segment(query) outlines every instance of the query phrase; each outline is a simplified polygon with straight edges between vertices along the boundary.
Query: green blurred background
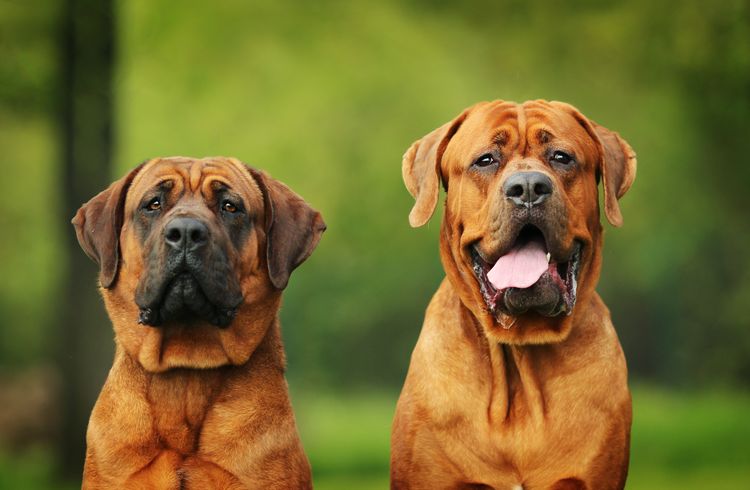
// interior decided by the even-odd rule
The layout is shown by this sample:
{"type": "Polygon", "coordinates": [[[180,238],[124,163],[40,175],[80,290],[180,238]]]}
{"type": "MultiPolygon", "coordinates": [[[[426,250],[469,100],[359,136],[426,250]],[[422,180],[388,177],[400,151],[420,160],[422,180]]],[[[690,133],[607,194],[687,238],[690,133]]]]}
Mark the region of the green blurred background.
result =
{"type": "Polygon", "coordinates": [[[0,489],[76,488],[86,419],[112,359],[112,332],[95,291],[96,269],[76,246],[69,220],[76,206],[147,157],[176,155],[233,155],[282,179],[323,213],[329,228],[315,254],[295,273],[285,294],[282,321],[289,362],[288,376],[301,432],[319,489],[387,489],[389,424],[426,305],[442,277],[437,248],[438,215],[424,229],[410,230],[406,218],[413,202],[401,182],[400,159],[409,144],[478,100],[546,98],[570,102],[599,123],[621,133],[639,154],[636,184],[622,202],[625,227],[608,230],[600,292],[610,307],[629,362],[635,401],[630,489],[750,488],[750,251],[748,146],[750,133],[750,3],[742,0],[710,2],[636,0],[630,2],[426,1],[284,1],[126,0],[0,0],[0,265],[0,489]]]}

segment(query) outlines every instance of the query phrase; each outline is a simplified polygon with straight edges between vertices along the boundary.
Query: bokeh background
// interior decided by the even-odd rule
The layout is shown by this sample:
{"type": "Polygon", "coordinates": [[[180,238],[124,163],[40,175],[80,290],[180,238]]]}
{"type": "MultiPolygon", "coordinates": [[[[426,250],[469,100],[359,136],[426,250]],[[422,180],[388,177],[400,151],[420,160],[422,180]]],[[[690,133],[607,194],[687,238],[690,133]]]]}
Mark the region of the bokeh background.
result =
{"type": "Polygon", "coordinates": [[[73,488],[79,485],[86,419],[112,360],[112,331],[95,289],[96,269],[78,248],[69,220],[80,204],[145,158],[170,155],[231,155],[264,169],[291,186],[324,214],[329,228],[315,254],[292,276],[281,315],[289,363],[288,376],[301,432],[319,489],[387,489],[389,425],[426,304],[443,276],[437,250],[438,215],[424,229],[409,229],[406,217],[413,204],[400,179],[401,155],[409,144],[478,100],[546,98],[570,102],[601,124],[620,132],[639,154],[636,184],[621,202],[626,224],[620,230],[607,227],[604,265],[599,290],[610,308],[629,362],[635,409],[629,489],[750,489],[750,227],[748,223],[750,172],[750,3],[740,0],[709,2],[636,0],[628,2],[427,1],[319,1],[0,0],[0,341],[0,489],[73,488]]]}

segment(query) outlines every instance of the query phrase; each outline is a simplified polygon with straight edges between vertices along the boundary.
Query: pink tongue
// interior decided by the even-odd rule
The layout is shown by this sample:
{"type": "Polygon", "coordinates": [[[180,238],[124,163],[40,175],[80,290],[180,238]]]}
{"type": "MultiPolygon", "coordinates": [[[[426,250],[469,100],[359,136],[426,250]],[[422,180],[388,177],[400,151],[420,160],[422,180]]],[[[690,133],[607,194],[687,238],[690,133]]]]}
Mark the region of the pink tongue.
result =
{"type": "Polygon", "coordinates": [[[515,247],[505,255],[501,257],[487,274],[488,279],[498,291],[511,287],[520,288],[527,288],[534,284],[548,268],[547,253],[544,243],[540,240],[533,240],[524,244],[515,247]]]}

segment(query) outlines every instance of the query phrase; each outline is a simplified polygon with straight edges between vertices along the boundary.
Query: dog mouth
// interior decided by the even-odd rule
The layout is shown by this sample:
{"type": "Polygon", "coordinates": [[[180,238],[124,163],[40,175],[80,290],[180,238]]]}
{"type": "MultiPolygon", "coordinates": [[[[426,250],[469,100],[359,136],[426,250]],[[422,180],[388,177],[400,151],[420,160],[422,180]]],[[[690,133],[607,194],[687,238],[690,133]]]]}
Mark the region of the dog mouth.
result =
{"type": "Polygon", "coordinates": [[[225,328],[229,326],[236,315],[237,310],[243,299],[235,300],[226,297],[229,306],[223,305],[211,300],[198,279],[193,273],[184,270],[175,274],[169,279],[164,281],[155,298],[146,305],[138,305],[140,309],[138,323],[150,326],[162,326],[170,324],[188,325],[199,322],[207,322],[221,328],[225,328]]]}
{"type": "Polygon", "coordinates": [[[473,271],[478,281],[481,293],[488,309],[496,318],[500,313],[514,317],[530,311],[534,311],[544,316],[553,317],[563,314],[570,315],[576,303],[577,287],[583,245],[581,241],[575,239],[569,252],[558,258],[551,255],[544,235],[540,229],[530,224],[522,228],[510,249],[492,263],[485,260],[478,250],[476,243],[469,247],[473,263],[473,271]]]}

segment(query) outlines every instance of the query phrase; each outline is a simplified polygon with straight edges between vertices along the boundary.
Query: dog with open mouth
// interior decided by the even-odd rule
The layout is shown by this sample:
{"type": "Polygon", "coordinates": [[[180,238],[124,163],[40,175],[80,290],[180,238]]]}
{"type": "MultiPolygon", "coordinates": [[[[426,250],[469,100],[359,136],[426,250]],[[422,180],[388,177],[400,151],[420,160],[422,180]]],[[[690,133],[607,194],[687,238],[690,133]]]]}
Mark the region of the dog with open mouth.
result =
{"type": "Polygon", "coordinates": [[[625,359],[607,309],[595,290],[601,267],[602,232],[598,187],[603,189],[604,214],[613,226],[623,224],[618,202],[635,179],[636,161],[634,152],[618,134],[594,123],[569,104],[539,100],[519,104],[501,101],[478,103],[414,143],[403,157],[403,178],[416,201],[408,219],[414,228],[428,222],[437,204],[441,185],[447,191],[440,233],[440,257],[447,275],[430,303],[395,413],[391,441],[391,487],[395,489],[623,489],[629,461],[631,406],[625,359]]]}
{"type": "Polygon", "coordinates": [[[216,157],[200,159],[173,157],[148,160],[82,206],[72,221],[83,250],[100,265],[99,287],[115,331],[116,357],[89,420],[83,489],[269,489],[312,488],[310,467],[300,442],[284,376],[285,364],[278,314],[283,291],[293,270],[311,255],[326,227],[319,213],[285,185],[233,158],[216,157]]]}

